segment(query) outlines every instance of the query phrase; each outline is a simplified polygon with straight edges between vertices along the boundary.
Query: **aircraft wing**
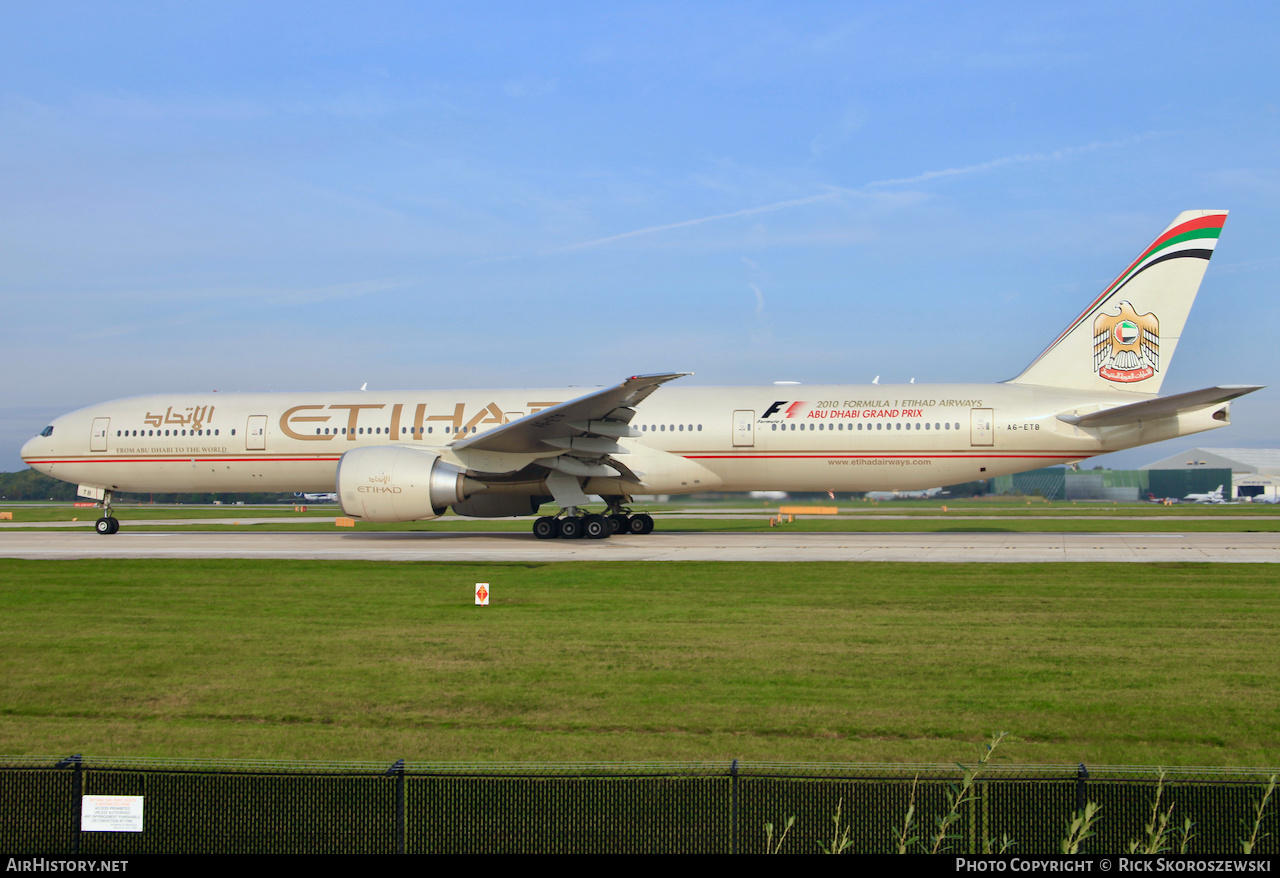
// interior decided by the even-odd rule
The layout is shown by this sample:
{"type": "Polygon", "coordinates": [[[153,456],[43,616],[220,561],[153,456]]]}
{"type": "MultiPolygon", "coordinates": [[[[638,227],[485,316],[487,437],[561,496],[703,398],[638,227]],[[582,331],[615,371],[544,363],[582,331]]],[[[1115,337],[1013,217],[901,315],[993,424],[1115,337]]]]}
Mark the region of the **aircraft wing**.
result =
{"type": "Polygon", "coordinates": [[[628,425],[635,413],[633,407],[646,398],[664,383],[693,373],[664,373],[630,377],[618,385],[606,388],[543,410],[454,443],[454,450],[471,449],[490,452],[563,454],[567,451],[578,451],[592,456],[623,452],[612,439],[639,435],[628,425]]]}
{"type": "Polygon", "coordinates": [[[1083,415],[1061,414],[1057,418],[1066,423],[1082,427],[1098,427],[1113,426],[1170,416],[1186,410],[1197,409],[1234,399],[1263,388],[1255,385],[1223,385],[1165,397],[1130,403],[1083,415]]]}

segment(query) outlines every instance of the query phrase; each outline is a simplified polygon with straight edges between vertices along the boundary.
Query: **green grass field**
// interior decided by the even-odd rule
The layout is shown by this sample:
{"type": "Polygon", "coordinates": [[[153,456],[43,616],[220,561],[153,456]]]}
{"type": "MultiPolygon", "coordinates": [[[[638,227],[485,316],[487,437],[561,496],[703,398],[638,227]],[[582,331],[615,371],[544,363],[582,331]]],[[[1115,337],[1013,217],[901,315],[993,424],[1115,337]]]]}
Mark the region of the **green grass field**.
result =
{"type": "Polygon", "coordinates": [[[0,560],[0,625],[4,687],[0,702],[0,753],[177,756],[292,759],[569,760],[955,761],[996,728],[1012,732],[1002,755],[1021,763],[1275,766],[1280,759],[1280,570],[1273,565],[1002,564],[438,564],[269,561],[132,561],[40,562],[0,560]],[[491,582],[493,606],[471,605],[476,581],[491,582]]]}

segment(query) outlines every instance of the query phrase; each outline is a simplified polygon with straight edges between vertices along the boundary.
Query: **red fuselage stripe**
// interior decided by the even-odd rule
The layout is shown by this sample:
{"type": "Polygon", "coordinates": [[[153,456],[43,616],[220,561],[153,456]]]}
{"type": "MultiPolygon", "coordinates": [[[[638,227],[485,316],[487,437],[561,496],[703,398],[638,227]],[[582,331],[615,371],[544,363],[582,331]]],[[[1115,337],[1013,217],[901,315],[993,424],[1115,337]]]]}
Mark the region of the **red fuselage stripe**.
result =
{"type": "Polygon", "coordinates": [[[111,463],[224,462],[301,462],[338,461],[341,457],[220,457],[180,456],[127,458],[103,456],[66,459],[49,459],[33,458],[25,461],[29,464],[111,463]]]}
{"type": "Polygon", "coordinates": [[[867,459],[972,459],[1010,458],[1045,459],[1077,459],[1089,455],[1078,452],[1067,454],[1003,454],[981,453],[923,454],[898,453],[826,454],[742,454],[682,455],[687,459],[741,459],[748,460],[771,459],[819,459],[842,458],[867,459]]]}

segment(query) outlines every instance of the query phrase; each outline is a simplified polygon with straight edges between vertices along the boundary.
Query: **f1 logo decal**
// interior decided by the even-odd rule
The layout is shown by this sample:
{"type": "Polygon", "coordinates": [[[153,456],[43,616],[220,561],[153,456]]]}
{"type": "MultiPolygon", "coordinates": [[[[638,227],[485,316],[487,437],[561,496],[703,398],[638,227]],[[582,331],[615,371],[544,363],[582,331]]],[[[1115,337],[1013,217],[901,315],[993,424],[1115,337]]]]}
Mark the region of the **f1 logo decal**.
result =
{"type": "Polygon", "coordinates": [[[805,404],[804,402],[776,401],[763,413],[762,419],[768,419],[777,412],[784,406],[788,406],[784,417],[790,418],[795,416],[796,410],[805,404]]]}

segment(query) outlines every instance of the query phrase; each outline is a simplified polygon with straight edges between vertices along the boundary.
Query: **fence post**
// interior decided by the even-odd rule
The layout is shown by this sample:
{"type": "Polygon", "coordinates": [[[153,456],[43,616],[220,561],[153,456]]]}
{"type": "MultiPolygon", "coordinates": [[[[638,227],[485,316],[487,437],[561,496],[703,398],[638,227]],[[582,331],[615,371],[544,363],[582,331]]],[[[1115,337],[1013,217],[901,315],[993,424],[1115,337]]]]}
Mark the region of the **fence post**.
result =
{"type": "Polygon", "coordinates": [[[990,804],[990,784],[998,781],[990,777],[984,777],[977,780],[976,790],[980,791],[980,795],[973,805],[975,809],[974,818],[970,823],[974,828],[971,844],[971,853],[984,854],[990,853],[985,847],[983,842],[989,838],[991,829],[990,804]]]}
{"type": "Polygon", "coordinates": [[[1087,769],[1084,763],[1079,763],[1077,773],[1076,795],[1077,803],[1077,811],[1083,811],[1086,803],[1086,786],[1085,782],[1089,776],[1087,769]]]}
{"type": "Polygon", "coordinates": [[[731,786],[731,854],[739,854],[739,802],[738,797],[739,787],[738,761],[735,757],[732,762],[730,772],[731,786]]]}
{"type": "Polygon", "coordinates": [[[55,768],[73,768],[71,815],[73,824],[72,829],[72,841],[70,854],[78,855],[81,830],[83,784],[82,769],[82,754],[75,754],[55,764],[55,768]]]}
{"type": "Polygon", "coordinates": [[[401,757],[387,770],[387,775],[396,777],[396,852],[403,855],[406,851],[406,840],[405,777],[404,773],[405,761],[401,757]]]}

